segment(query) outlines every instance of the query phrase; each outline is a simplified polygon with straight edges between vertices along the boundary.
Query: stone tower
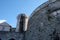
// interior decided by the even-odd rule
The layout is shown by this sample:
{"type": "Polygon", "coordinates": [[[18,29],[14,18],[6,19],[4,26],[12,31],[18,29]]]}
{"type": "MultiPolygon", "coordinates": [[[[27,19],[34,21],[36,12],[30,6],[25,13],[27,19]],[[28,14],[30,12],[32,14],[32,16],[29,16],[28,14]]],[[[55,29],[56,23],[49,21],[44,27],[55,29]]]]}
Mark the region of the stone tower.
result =
{"type": "Polygon", "coordinates": [[[21,32],[21,33],[27,30],[28,18],[25,14],[19,14],[17,17],[17,23],[16,32],[21,32]]]}
{"type": "Polygon", "coordinates": [[[28,26],[27,31],[25,37],[26,40],[60,40],[60,0],[48,0],[48,1],[36,8],[32,13],[30,17],[28,22],[28,26]]]}

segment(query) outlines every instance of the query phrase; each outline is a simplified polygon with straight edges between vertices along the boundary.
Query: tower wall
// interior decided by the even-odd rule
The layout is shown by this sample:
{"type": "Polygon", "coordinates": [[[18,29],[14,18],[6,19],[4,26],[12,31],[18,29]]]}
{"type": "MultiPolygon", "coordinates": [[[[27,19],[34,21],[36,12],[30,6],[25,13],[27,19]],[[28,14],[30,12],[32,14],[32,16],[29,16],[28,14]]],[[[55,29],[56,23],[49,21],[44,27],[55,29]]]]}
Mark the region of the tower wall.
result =
{"type": "Polygon", "coordinates": [[[55,1],[51,3],[50,4],[50,0],[49,1],[48,1],[45,3],[41,5],[36,9],[35,9],[30,17],[28,22],[28,26],[25,38],[25,40],[60,40],[60,1],[56,0],[58,1],[51,0],[51,1],[55,1]]]}
{"type": "Polygon", "coordinates": [[[17,17],[17,23],[16,32],[22,32],[26,31],[27,28],[28,18],[25,14],[19,14],[17,17]]]}

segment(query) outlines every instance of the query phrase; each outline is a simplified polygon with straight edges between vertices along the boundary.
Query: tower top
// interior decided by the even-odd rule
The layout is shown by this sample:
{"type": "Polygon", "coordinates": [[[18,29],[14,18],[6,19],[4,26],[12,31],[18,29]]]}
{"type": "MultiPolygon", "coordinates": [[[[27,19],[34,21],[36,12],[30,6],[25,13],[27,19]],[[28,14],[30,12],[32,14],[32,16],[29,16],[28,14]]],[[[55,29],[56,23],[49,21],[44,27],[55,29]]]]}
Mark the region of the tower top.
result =
{"type": "Polygon", "coordinates": [[[26,18],[27,18],[27,15],[25,14],[19,14],[17,17],[17,19],[20,19],[21,15],[22,16],[26,18]]]}

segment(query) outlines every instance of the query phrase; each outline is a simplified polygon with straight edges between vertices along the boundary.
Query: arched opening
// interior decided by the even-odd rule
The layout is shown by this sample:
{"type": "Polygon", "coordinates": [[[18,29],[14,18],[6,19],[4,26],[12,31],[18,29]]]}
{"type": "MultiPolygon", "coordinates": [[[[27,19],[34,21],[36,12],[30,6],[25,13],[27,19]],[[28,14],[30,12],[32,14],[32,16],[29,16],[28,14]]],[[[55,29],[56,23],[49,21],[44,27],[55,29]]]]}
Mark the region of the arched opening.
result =
{"type": "Polygon", "coordinates": [[[14,38],[10,38],[12,39],[8,39],[11,40],[16,40],[14,38]]]}

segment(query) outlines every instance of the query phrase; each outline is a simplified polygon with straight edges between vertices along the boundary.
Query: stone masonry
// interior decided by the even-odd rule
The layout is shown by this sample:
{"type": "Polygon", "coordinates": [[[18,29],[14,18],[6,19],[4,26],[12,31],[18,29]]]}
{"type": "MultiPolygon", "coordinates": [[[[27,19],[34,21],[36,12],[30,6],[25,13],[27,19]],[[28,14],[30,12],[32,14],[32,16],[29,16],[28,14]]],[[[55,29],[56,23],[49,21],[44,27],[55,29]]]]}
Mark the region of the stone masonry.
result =
{"type": "Polygon", "coordinates": [[[60,40],[60,0],[50,0],[46,2],[35,9],[31,15],[28,21],[28,26],[25,36],[25,40],[60,40]]]}
{"type": "Polygon", "coordinates": [[[37,7],[32,13],[29,18],[24,14],[19,14],[17,17],[17,24],[16,28],[13,28],[7,23],[6,22],[0,23],[0,40],[60,40],[60,0],[48,0],[48,1],[37,7]]]}

